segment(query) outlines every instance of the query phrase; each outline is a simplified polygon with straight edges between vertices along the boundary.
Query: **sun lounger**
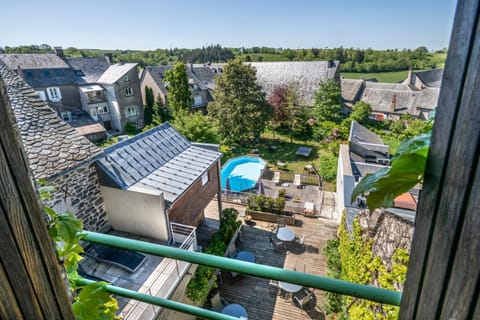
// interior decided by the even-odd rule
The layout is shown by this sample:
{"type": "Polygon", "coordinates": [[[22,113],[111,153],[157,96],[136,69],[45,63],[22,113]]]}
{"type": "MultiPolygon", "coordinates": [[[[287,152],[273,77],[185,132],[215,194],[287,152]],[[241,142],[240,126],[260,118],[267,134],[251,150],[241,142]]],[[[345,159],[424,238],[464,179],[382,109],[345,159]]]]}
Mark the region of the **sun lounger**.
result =
{"type": "Polygon", "coordinates": [[[85,254],[90,257],[99,261],[117,266],[118,267],[133,273],[143,264],[145,260],[145,256],[137,252],[104,245],[98,244],[93,244],[86,249],[85,254]]]}

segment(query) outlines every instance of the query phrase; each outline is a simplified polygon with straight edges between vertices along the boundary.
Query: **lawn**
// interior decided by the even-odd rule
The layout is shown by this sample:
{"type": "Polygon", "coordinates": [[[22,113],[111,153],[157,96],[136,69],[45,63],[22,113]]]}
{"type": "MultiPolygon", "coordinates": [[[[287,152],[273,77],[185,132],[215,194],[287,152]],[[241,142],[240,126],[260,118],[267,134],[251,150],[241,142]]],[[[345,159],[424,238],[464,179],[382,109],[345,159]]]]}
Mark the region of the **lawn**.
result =
{"type": "MultiPolygon", "coordinates": [[[[282,135],[276,134],[274,140],[272,133],[264,133],[259,143],[253,143],[249,145],[239,145],[235,146],[230,150],[220,149],[223,153],[222,164],[226,162],[228,159],[251,153],[256,153],[267,162],[268,167],[275,170],[286,171],[297,173],[304,173],[304,169],[306,165],[313,164],[318,171],[320,158],[323,156],[331,155],[332,153],[327,146],[313,140],[305,141],[295,139],[290,144],[290,138],[282,135]],[[296,152],[302,145],[313,149],[308,157],[297,156],[296,152]],[[281,162],[286,164],[286,168],[277,166],[277,162],[281,162]],[[269,147],[274,145],[276,148],[273,152],[269,147]]],[[[328,190],[333,190],[331,185],[326,183],[323,187],[328,190]]]]}
{"type": "Polygon", "coordinates": [[[341,75],[345,78],[352,79],[358,79],[362,78],[363,79],[376,78],[379,82],[392,83],[397,83],[406,79],[408,74],[408,71],[398,71],[396,72],[371,73],[343,73],[342,71],[341,75]]]}

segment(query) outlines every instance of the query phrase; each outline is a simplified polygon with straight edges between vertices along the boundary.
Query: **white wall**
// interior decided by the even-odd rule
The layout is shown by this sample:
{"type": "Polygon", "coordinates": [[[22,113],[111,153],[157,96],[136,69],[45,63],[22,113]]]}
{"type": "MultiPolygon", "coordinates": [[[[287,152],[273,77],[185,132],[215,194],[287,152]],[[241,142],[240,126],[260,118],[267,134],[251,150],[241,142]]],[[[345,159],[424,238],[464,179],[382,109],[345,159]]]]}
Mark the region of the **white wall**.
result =
{"type": "Polygon", "coordinates": [[[164,199],[162,193],[150,193],[146,190],[128,191],[101,186],[101,190],[104,200],[109,223],[114,229],[144,236],[163,241],[167,241],[169,236],[169,228],[166,216],[164,199]]]}

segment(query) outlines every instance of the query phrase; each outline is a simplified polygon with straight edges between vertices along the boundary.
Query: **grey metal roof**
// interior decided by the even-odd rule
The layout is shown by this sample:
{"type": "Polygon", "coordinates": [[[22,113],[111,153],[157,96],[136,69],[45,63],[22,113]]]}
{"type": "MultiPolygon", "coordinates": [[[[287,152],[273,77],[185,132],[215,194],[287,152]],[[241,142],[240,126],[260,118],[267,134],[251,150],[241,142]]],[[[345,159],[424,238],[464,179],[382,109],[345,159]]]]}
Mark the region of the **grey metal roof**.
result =
{"type": "Polygon", "coordinates": [[[0,61],[0,76],[3,80],[13,111],[31,169],[36,179],[43,178],[50,178],[84,163],[101,152],[98,148],[85,138],[80,135],[69,125],[60,119],[56,114],[45,102],[41,100],[31,87],[4,64],[0,61]]]}
{"type": "Polygon", "coordinates": [[[135,63],[118,63],[108,67],[108,68],[101,76],[97,81],[99,83],[112,84],[118,81],[121,77],[125,76],[127,72],[128,72],[133,68],[137,68],[135,67],[139,64],[135,63]]]}
{"type": "Polygon", "coordinates": [[[66,59],[69,65],[75,70],[77,77],[77,83],[80,84],[95,83],[101,76],[110,66],[106,58],[96,57],[98,58],[68,58],[66,59]]]}
{"type": "Polygon", "coordinates": [[[173,202],[197,180],[217,161],[222,153],[194,146],[168,123],[163,124],[129,139],[105,149],[102,155],[97,158],[97,164],[114,182],[119,189],[134,190],[144,189],[162,192],[166,201],[173,202]]]}
{"type": "Polygon", "coordinates": [[[28,69],[63,68],[69,68],[68,64],[55,54],[0,54],[0,58],[10,69],[15,70],[19,67],[22,69],[28,69]]]}

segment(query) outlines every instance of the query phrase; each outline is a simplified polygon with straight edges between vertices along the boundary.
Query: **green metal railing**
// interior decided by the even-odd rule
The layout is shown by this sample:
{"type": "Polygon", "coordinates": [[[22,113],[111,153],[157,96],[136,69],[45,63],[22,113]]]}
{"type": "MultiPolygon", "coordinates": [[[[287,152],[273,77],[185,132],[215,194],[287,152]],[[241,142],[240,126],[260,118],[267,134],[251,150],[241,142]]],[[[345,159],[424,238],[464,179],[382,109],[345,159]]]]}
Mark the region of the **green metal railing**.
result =
{"type": "MultiPolygon", "coordinates": [[[[219,320],[238,320],[238,318],[227,315],[210,310],[166,299],[145,294],[119,287],[111,285],[107,285],[106,288],[108,292],[125,297],[156,305],[162,307],[189,314],[204,318],[219,320]]],[[[87,285],[96,281],[84,279],[80,279],[75,282],[79,285],[87,285]]]]}
{"type": "MultiPolygon", "coordinates": [[[[213,267],[245,274],[292,283],[308,287],[360,298],[391,305],[399,306],[401,301],[401,293],[371,286],[352,283],[341,280],[313,275],[286,269],[253,263],[202,253],[183,250],[167,246],[88,231],[83,231],[84,240],[92,242],[146,253],[213,267]]],[[[198,308],[176,302],[171,306],[172,301],[156,297],[151,298],[155,300],[147,301],[148,302],[187,313],[200,315],[192,312],[203,308],[198,308]]],[[[113,292],[113,290],[119,291],[126,290],[113,286],[108,286],[110,292],[124,295],[121,293],[113,292]]],[[[213,319],[231,319],[229,318],[220,318],[211,316],[201,315],[201,316],[213,319]]],[[[132,296],[128,296],[134,299],[138,299],[132,296]]]]}

